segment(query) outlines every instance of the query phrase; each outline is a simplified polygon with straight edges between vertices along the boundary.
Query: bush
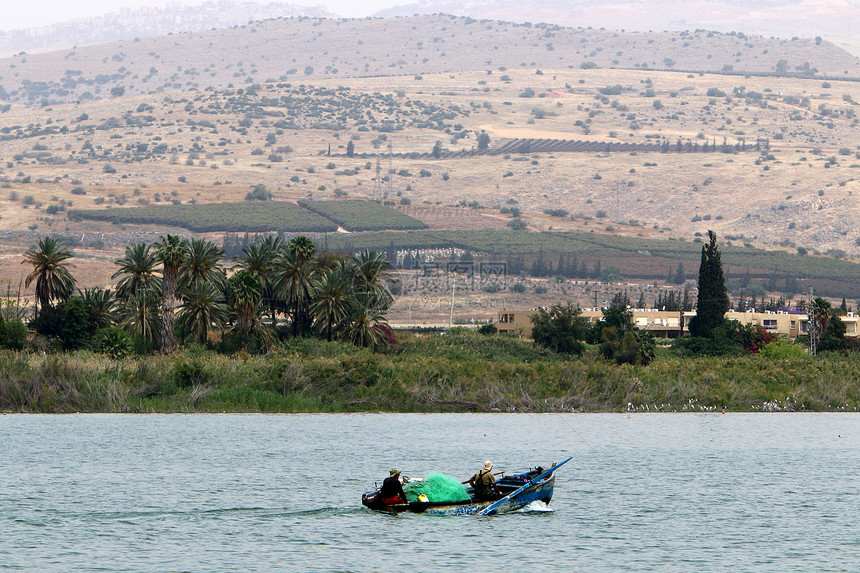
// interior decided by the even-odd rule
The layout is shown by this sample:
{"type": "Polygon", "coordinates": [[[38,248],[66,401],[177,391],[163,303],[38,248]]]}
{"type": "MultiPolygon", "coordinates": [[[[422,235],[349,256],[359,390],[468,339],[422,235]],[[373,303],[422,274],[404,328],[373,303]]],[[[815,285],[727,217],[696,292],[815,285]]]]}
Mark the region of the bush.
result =
{"type": "Polygon", "coordinates": [[[188,360],[179,358],[175,364],[173,372],[175,384],[181,388],[190,388],[196,386],[207,385],[211,382],[210,375],[199,356],[195,356],[188,360]]]}
{"type": "Polygon", "coordinates": [[[698,337],[685,337],[675,340],[672,344],[672,349],[676,351],[677,355],[682,357],[739,355],[744,352],[734,341],[722,339],[714,339],[698,337]]]}
{"type": "Polygon", "coordinates": [[[580,316],[582,310],[569,304],[565,305],[557,304],[548,310],[539,308],[538,313],[529,317],[533,325],[532,336],[535,343],[558,353],[581,355],[585,347],[581,341],[585,337],[588,327],[585,319],[580,316]]]}
{"type": "Polygon", "coordinates": [[[97,331],[93,338],[93,349],[97,352],[105,354],[113,358],[125,358],[132,350],[132,341],[128,334],[122,329],[117,327],[109,327],[97,331]]]}
{"type": "Polygon", "coordinates": [[[7,348],[13,350],[23,350],[28,334],[27,326],[20,319],[14,318],[4,322],[0,319],[0,344],[0,348],[7,348]]]}
{"type": "Polygon", "coordinates": [[[523,230],[527,229],[527,225],[525,221],[517,217],[508,222],[507,226],[513,230],[523,230]]]}
{"type": "Polygon", "coordinates": [[[245,196],[245,200],[252,200],[267,201],[272,198],[272,194],[267,189],[266,184],[257,184],[252,187],[252,191],[245,196]]]}
{"type": "Polygon", "coordinates": [[[808,356],[801,346],[786,339],[779,339],[765,345],[758,351],[758,355],[771,360],[778,360],[802,358],[808,356]]]}
{"type": "Polygon", "coordinates": [[[137,356],[145,356],[151,354],[153,350],[153,345],[151,340],[139,333],[132,341],[131,352],[137,356]]]}
{"type": "Polygon", "coordinates": [[[51,307],[41,308],[39,314],[30,322],[29,326],[38,334],[48,338],[55,338],[59,337],[63,326],[63,320],[62,311],[51,307]]]}
{"type": "Polygon", "coordinates": [[[93,317],[84,300],[79,297],[73,297],[57,308],[57,313],[62,317],[59,335],[63,350],[72,350],[82,348],[88,344],[95,332],[96,326],[93,317]]]}
{"type": "Polygon", "coordinates": [[[498,331],[497,327],[493,323],[489,323],[483,325],[478,328],[478,332],[483,335],[492,335],[497,333],[498,331]]]}
{"type": "Polygon", "coordinates": [[[603,357],[609,360],[613,360],[618,364],[627,364],[647,366],[655,356],[655,343],[652,335],[646,331],[636,329],[625,332],[619,337],[616,327],[607,327],[603,329],[604,342],[600,346],[600,350],[603,357]]]}

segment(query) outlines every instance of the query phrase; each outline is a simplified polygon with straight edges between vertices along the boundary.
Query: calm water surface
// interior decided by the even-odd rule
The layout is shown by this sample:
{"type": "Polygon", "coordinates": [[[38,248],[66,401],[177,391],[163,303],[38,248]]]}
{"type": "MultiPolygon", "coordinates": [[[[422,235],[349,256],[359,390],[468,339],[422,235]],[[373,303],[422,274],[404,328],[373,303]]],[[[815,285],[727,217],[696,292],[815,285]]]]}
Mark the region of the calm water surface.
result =
{"type": "Polygon", "coordinates": [[[415,571],[495,569],[553,571],[854,571],[860,567],[858,472],[860,465],[860,416],[848,414],[721,414],[425,415],[224,415],[7,415],[0,418],[0,570],[47,571],[415,571]],[[376,514],[360,507],[360,495],[397,465],[408,476],[438,471],[466,479],[486,457],[510,472],[575,456],[558,474],[551,506],[503,516],[444,518],[413,515],[391,516],[376,514]]]}

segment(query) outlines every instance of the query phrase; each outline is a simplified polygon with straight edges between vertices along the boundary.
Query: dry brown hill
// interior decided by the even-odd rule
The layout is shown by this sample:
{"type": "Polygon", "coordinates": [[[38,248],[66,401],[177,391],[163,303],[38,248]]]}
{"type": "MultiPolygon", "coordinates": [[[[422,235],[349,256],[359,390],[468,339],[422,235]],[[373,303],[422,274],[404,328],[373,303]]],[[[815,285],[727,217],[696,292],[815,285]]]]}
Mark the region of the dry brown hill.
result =
{"type": "Polygon", "coordinates": [[[423,0],[417,3],[407,4],[380,11],[378,16],[395,17],[417,14],[447,13],[514,22],[549,22],[557,25],[645,31],[706,29],[726,32],[735,31],[747,34],[790,38],[796,36],[819,36],[839,44],[854,37],[860,27],[860,3],[856,0],[576,0],[547,0],[531,1],[509,0],[423,0]]]}
{"type": "Polygon", "coordinates": [[[45,104],[103,98],[121,94],[155,93],[269,81],[309,82],[325,78],[348,78],[459,72],[468,70],[617,68],[622,69],[669,69],[737,73],[814,73],[842,78],[860,77],[860,60],[832,44],[811,39],[777,39],[702,31],[688,32],[629,33],[545,25],[518,24],[441,15],[387,19],[331,20],[305,18],[268,20],[225,30],[179,34],[99,45],[42,54],[23,54],[0,61],[0,101],[45,104]]]}

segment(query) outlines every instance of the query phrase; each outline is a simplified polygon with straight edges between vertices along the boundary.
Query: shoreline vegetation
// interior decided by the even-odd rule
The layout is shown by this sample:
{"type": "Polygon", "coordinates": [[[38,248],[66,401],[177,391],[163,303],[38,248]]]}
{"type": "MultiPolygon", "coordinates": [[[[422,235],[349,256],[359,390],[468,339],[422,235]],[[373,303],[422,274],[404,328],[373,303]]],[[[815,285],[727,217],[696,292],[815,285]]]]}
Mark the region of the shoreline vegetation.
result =
{"type": "Polygon", "coordinates": [[[520,412],[721,411],[857,411],[860,407],[860,363],[852,353],[827,353],[779,358],[753,354],[724,356],[680,357],[672,347],[659,347],[649,366],[618,364],[602,359],[598,347],[589,345],[580,357],[552,353],[526,340],[499,335],[485,335],[459,327],[447,332],[428,335],[404,334],[388,353],[378,353],[348,344],[312,338],[291,340],[272,348],[267,354],[225,356],[195,344],[167,356],[154,355],[116,359],[87,351],[53,354],[0,351],[0,411],[27,413],[117,412],[138,413],[177,412],[520,412]]]}
{"type": "Polygon", "coordinates": [[[854,358],[836,309],[820,297],[810,301],[809,355],[797,344],[760,328],[724,319],[730,305],[715,234],[709,230],[709,242],[702,247],[696,316],[689,321],[690,336],[660,348],[650,333],[634,326],[628,294],[617,293],[599,321],[590,324],[571,303],[538,310],[532,318],[532,340],[499,334],[493,324],[429,334],[393,333],[384,315],[392,304],[390,262],[378,253],[341,254],[318,252],[312,241],[302,235],[285,242],[274,236],[249,246],[230,276],[220,262],[225,253],[209,241],[166,235],[153,245],[133,244],[117,262],[118,290],[86,289],[76,297],[71,252],[58,240],[47,236],[25,253],[24,262],[34,266],[24,285],[34,282],[38,314],[25,326],[26,305],[4,303],[0,309],[15,316],[0,322],[0,369],[0,412],[531,412],[664,411],[857,411],[860,407],[860,361],[854,358]]]}

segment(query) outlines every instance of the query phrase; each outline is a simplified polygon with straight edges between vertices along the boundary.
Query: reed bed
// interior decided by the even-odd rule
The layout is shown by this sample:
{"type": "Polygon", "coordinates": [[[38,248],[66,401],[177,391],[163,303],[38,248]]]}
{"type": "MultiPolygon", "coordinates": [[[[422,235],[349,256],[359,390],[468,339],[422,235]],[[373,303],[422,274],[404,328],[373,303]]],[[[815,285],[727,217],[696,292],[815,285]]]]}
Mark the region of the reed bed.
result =
{"type": "Polygon", "coordinates": [[[225,356],[195,346],[170,356],[150,356],[115,360],[89,352],[49,355],[0,351],[0,410],[11,412],[340,412],[367,411],[434,412],[710,411],[724,408],[735,411],[856,411],[860,406],[860,362],[856,354],[829,354],[776,360],[758,356],[682,358],[663,350],[648,367],[613,364],[600,358],[595,348],[576,358],[550,354],[528,342],[500,336],[484,337],[472,332],[450,332],[445,335],[404,336],[394,351],[382,355],[348,345],[317,340],[302,340],[288,343],[260,356],[225,356]]]}

